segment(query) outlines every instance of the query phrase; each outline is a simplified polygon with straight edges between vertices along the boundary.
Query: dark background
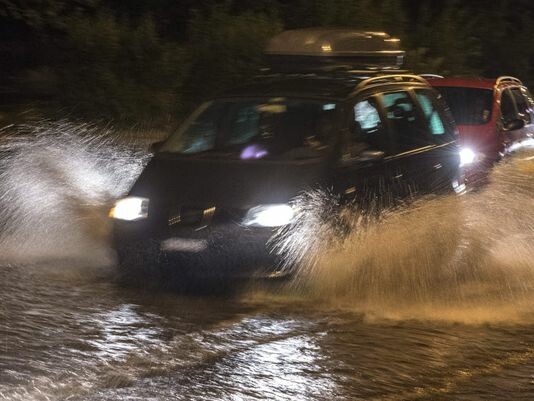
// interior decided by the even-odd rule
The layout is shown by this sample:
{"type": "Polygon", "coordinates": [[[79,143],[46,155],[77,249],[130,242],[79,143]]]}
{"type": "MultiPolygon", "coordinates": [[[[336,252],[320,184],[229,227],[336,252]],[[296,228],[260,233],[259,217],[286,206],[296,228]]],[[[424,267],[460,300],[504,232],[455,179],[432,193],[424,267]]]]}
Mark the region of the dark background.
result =
{"type": "Polygon", "coordinates": [[[174,0],[0,0],[0,88],[1,104],[39,100],[49,110],[63,110],[67,115],[126,124],[146,124],[161,127],[178,120],[203,98],[249,78],[255,74],[262,62],[262,48],[272,35],[284,29],[314,26],[338,26],[384,31],[402,38],[403,47],[408,50],[407,67],[419,73],[497,77],[502,74],[515,76],[534,85],[534,7],[529,0],[475,0],[465,1],[443,0],[304,0],[287,1],[267,0],[214,1],[174,0]]]}

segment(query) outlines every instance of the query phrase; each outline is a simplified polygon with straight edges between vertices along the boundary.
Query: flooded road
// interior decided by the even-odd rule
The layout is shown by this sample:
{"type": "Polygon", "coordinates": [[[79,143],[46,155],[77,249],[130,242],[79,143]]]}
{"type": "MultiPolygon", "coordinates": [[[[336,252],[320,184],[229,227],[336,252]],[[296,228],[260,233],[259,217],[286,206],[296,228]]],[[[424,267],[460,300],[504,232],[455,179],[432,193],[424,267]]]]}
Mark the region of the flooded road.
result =
{"type": "Polygon", "coordinates": [[[124,289],[109,282],[103,272],[62,270],[39,267],[7,267],[2,270],[2,345],[0,398],[11,400],[176,400],[262,399],[277,400],[309,399],[424,400],[533,399],[534,391],[534,326],[529,318],[522,322],[474,323],[414,319],[394,320],[287,295],[229,299],[194,298],[124,289]]]}
{"type": "Polygon", "coordinates": [[[4,234],[0,239],[0,399],[13,400],[376,400],[534,400],[534,149],[524,150],[496,168],[485,190],[457,198],[425,199],[402,210],[392,211],[377,223],[368,224],[351,214],[352,234],[342,243],[327,240],[330,233],[307,216],[297,237],[280,237],[279,248],[301,265],[295,280],[266,285],[257,283],[225,297],[187,296],[142,287],[128,288],[117,283],[113,257],[105,232],[106,211],[110,201],[124,191],[135,177],[147,156],[137,149],[99,140],[79,141],[80,135],[68,136],[56,129],[53,135],[46,133],[23,153],[11,152],[5,162],[0,184],[5,191],[1,203],[4,234]]]}

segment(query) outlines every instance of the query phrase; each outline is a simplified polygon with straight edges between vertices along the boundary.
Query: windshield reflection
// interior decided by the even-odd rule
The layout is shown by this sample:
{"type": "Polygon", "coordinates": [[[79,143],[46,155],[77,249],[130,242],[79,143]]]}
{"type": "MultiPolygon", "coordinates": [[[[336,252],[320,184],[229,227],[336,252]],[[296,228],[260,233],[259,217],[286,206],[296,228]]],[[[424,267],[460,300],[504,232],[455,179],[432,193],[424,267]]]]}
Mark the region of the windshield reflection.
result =
{"type": "Polygon", "coordinates": [[[247,99],[220,99],[203,104],[162,147],[160,151],[188,155],[207,153],[220,157],[245,160],[268,159],[296,159],[320,157],[330,145],[334,138],[337,104],[327,101],[279,98],[251,98],[247,99]]]}

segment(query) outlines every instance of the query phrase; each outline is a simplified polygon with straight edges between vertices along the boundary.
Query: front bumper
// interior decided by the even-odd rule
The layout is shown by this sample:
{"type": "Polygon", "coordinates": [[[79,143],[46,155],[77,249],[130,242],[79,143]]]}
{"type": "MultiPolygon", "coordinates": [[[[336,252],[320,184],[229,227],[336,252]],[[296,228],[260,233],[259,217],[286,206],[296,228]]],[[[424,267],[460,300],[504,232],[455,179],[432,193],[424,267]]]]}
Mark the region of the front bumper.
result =
{"type": "Polygon", "coordinates": [[[115,221],[113,229],[113,242],[122,270],[137,269],[154,271],[167,277],[228,277],[245,278],[267,275],[276,270],[277,258],[270,251],[268,242],[274,233],[274,229],[244,227],[234,223],[217,224],[200,229],[183,228],[167,229],[163,232],[152,229],[147,222],[131,222],[115,221]]]}

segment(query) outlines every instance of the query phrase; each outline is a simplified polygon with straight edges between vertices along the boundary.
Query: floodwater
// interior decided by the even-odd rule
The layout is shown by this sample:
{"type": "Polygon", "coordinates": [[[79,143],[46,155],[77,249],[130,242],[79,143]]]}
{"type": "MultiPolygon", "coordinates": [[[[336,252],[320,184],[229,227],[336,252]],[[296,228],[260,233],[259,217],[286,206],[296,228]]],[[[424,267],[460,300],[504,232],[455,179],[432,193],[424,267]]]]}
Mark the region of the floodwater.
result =
{"type": "Polygon", "coordinates": [[[92,126],[43,123],[40,128],[24,127],[0,143],[3,153],[0,180],[0,218],[3,229],[0,238],[0,399],[17,400],[469,400],[493,399],[534,400],[534,149],[524,149],[495,168],[485,189],[459,197],[424,199],[406,207],[384,212],[379,221],[371,221],[353,210],[343,216],[352,230],[343,242],[337,241],[329,224],[320,221],[314,211],[328,206],[328,196],[311,193],[296,230],[276,238],[274,246],[290,260],[299,262],[298,274],[292,281],[267,284],[256,283],[224,297],[184,295],[150,288],[121,286],[116,279],[113,254],[107,240],[106,210],[113,199],[125,192],[148,158],[143,148],[128,140],[113,141],[92,126]]]}

